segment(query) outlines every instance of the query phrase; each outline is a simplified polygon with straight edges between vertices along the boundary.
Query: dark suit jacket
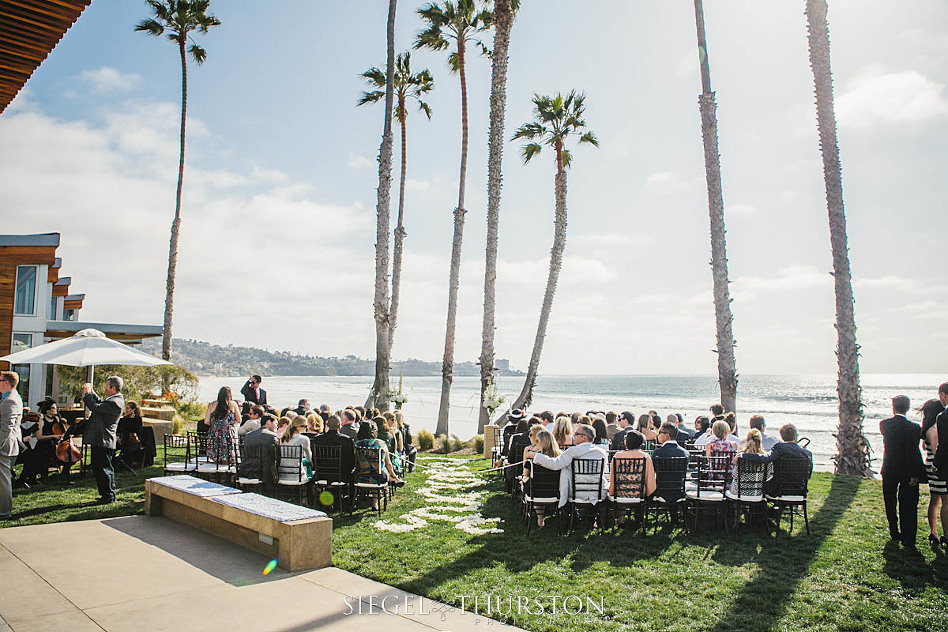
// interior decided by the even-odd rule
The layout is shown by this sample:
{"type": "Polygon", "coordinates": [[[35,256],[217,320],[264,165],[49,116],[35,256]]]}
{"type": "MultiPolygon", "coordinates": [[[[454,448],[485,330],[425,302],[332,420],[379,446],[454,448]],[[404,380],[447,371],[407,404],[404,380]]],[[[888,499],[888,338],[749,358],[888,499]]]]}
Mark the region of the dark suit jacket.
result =
{"type": "Polygon", "coordinates": [[[314,460],[317,458],[317,446],[341,446],[341,467],[343,480],[347,481],[351,480],[351,475],[355,465],[355,451],[353,439],[337,431],[329,431],[323,434],[317,435],[311,438],[311,446],[314,460]]]}
{"type": "Polygon", "coordinates": [[[938,441],[939,445],[933,460],[933,464],[942,479],[948,477],[948,408],[939,414],[936,419],[936,425],[938,441]]]}
{"type": "MultiPolygon", "coordinates": [[[[688,452],[675,441],[667,441],[653,450],[652,454],[653,464],[656,460],[679,457],[689,458],[688,452]]],[[[662,496],[667,501],[672,502],[676,502],[685,496],[678,494],[673,494],[663,493],[662,496]]],[[[686,476],[686,471],[683,471],[681,477],[686,476]]],[[[670,478],[664,480],[675,480],[670,478]]],[[[662,475],[666,477],[672,475],[662,475]]]]}
{"type": "Polygon", "coordinates": [[[617,450],[625,450],[625,445],[624,443],[626,434],[634,427],[630,425],[625,428],[618,431],[614,435],[609,448],[614,451],[617,450]]]}
{"type": "Polygon", "coordinates": [[[118,422],[122,415],[125,404],[124,399],[121,393],[112,396],[103,400],[93,393],[88,393],[83,398],[83,404],[92,412],[89,418],[80,422],[77,432],[82,434],[84,444],[110,449],[116,449],[116,433],[118,422]]]}
{"type": "Polygon", "coordinates": [[[912,478],[924,480],[924,465],[919,448],[921,431],[920,426],[900,414],[880,422],[880,432],[882,433],[884,449],[881,471],[882,476],[892,480],[907,481],[912,478]]]}
{"type": "Polygon", "coordinates": [[[242,450],[242,458],[238,474],[243,477],[250,478],[258,478],[263,482],[264,486],[269,488],[276,483],[273,473],[273,466],[279,452],[279,440],[273,432],[266,432],[264,426],[247,434],[244,439],[242,450]],[[251,448],[259,445],[259,456],[251,448]]]}
{"type": "Polygon", "coordinates": [[[266,391],[262,388],[254,389],[250,387],[249,380],[241,389],[240,393],[244,396],[245,401],[251,402],[253,404],[258,404],[265,407],[267,406],[267,396],[266,391]],[[259,390],[259,398],[256,391],[259,390]]]}
{"type": "Polygon", "coordinates": [[[357,438],[357,430],[353,424],[349,424],[341,426],[339,433],[349,438],[354,442],[357,438]]]}
{"type": "MultiPolygon", "coordinates": [[[[783,457],[806,458],[810,460],[810,470],[812,473],[812,453],[808,450],[793,442],[781,442],[775,444],[767,458],[768,461],[772,463],[772,470],[773,476],[765,482],[765,494],[772,495],[778,492],[777,488],[779,479],[780,462],[783,457]]],[[[808,480],[810,475],[807,474],[806,479],[808,480]]]]}
{"type": "Polygon", "coordinates": [[[682,445],[692,440],[692,431],[682,426],[677,426],[678,433],[676,437],[676,442],[682,445]]]}

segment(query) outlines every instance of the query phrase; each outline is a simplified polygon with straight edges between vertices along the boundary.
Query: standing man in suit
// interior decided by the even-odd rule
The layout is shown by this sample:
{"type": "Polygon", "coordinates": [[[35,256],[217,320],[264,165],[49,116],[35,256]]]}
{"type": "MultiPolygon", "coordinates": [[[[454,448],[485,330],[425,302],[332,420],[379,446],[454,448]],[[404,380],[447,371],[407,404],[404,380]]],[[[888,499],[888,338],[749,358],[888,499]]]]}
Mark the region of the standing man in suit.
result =
{"type": "Polygon", "coordinates": [[[245,401],[267,407],[267,392],[259,386],[263,378],[259,375],[253,375],[245,384],[241,389],[240,393],[244,396],[245,401]]]}
{"type": "Polygon", "coordinates": [[[17,373],[10,371],[0,372],[0,520],[8,520],[12,518],[12,485],[13,467],[20,450],[21,439],[20,424],[22,413],[22,401],[16,390],[19,378],[17,373]]]}
{"type": "Polygon", "coordinates": [[[919,495],[919,480],[924,476],[924,466],[919,447],[921,430],[919,425],[909,421],[905,416],[911,405],[908,396],[900,395],[892,398],[893,417],[883,420],[880,424],[880,431],[883,437],[884,451],[881,469],[883,497],[891,541],[900,540],[905,548],[912,549],[916,548],[917,514],[919,495]],[[901,532],[898,528],[901,519],[901,532]]]}
{"type": "Polygon", "coordinates": [[[90,417],[80,423],[78,430],[83,436],[83,443],[91,445],[91,464],[100,496],[95,504],[109,504],[115,502],[115,486],[112,462],[116,446],[116,429],[125,405],[124,397],[121,393],[124,383],[120,376],[112,376],[107,379],[104,393],[106,399],[100,399],[93,391],[93,386],[90,382],[83,385],[83,402],[86,408],[91,411],[90,417]]]}
{"type": "Polygon", "coordinates": [[[945,409],[936,418],[936,429],[938,441],[938,446],[932,462],[940,478],[948,478],[948,382],[940,384],[938,393],[940,402],[945,409]]]}

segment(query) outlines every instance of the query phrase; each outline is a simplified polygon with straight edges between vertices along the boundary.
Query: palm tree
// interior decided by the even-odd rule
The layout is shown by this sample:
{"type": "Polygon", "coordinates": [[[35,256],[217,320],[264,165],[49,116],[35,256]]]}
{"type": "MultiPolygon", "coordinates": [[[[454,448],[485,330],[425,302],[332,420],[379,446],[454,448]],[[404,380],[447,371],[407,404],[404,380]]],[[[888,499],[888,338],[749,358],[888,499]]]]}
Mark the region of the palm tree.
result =
{"type": "Polygon", "coordinates": [[[487,234],[485,262],[484,305],[482,336],[482,351],[479,359],[481,378],[478,433],[482,433],[485,425],[490,421],[489,412],[484,406],[485,393],[493,379],[495,356],[494,351],[496,279],[500,202],[502,182],[502,159],[504,136],[506,97],[506,86],[509,40],[516,10],[519,6],[519,0],[495,0],[492,19],[494,30],[494,40],[492,58],[488,176],[487,234]]]}
{"type": "Polygon", "coordinates": [[[717,357],[721,403],[727,411],[736,411],[737,376],[734,349],[736,343],[733,337],[731,303],[725,239],[724,212],[717,127],[715,94],[712,90],[705,34],[702,0],[694,0],[702,86],[702,93],[699,97],[699,108],[701,120],[710,216],[711,248],[711,260],[716,327],[717,357]]]}
{"type": "MultiPolygon", "coordinates": [[[[400,293],[400,281],[404,238],[408,235],[403,225],[407,163],[407,102],[410,98],[417,101],[419,109],[431,120],[431,108],[421,98],[433,89],[434,80],[427,68],[413,75],[410,63],[410,53],[406,51],[397,56],[395,65],[394,86],[396,104],[394,112],[399,124],[401,133],[401,155],[399,201],[397,224],[394,234],[389,339],[389,348],[393,344],[400,293]]],[[[384,88],[386,84],[386,74],[373,66],[362,75],[371,86],[384,88]]],[[[383,89],[364,92],[357,105],[374,103],[384,98],[386,93],[383,89]]]]}
{"type": "Polygon", "coordinates": [[[806,7],[810,62],[814,77],[819,135],[823,163],[835,286],[838,374],[837,390],[839,402],[839,422],[837,436],[836,473],[871,477],[869,445],[863,433],[863,413],[858,361],[859,348],[856,342],[856,329],[845,214],[842,193],[841,171],[833,96],[826,0],[807,0],[806,7]]]}
{"type": "Polygon", "coordinates": [[[466,43],[472,42],[480,46],[482,51],[487,55],[487,49],[475,36],[490,26],[491,15],[488,10],[479,8],[474,0],[446,0],[443,4],[431,3],[419,9],[418,13],[427,24],[427,28],[418,33],[414,47],[440,51],[450,47],[449,39],[457,48],[448,56],[449,67],[459,75],[461,92],[461,111],[462,133],[458,202],[454,212],[454,228],[453,232],[447,318],[442,373],[442,388],[436,434],[447,434],[451,387],[453,380],[453,370],[457,304],[465,210],[464,205],[468,143],[467,90],[465,70],[466,56],[466,43]]]}
{"type": "Polygon", "coordinates": [[[554,97],[535,95],[533,101],[535,108],[535,121],[523,124],[513,136],[513,140],[520,139],[531,141],[523,146],[522,153],[525,164],[540,153],[543,143],[553,147],[556,168],[555,181],[555,228],[547,283],[539,319],[536,336],[522,391],[513,404],[513,408],[524,408],[530,406],[542,350],[565,247],[567,219],[566,198],[567,183],[566,170],[571,164],[571,152],[563,146],[570,136],[578,136],[578,143],[588,143],[598,147],[599,143],[592,131],[584,131],[586,125],[583,119],[585,95],[572,91],[565,97],[558,92],[554,97]]]}
{"type": "Polygon", "coordinates": [[[181,204],[184,172],[187,102],[187,53],[200,66],[206,58],[206,50],[194,42],[190,35],[196,31],[206,34],[211,27],[220,25],[220,20],[207,12],[211,0],[145,0],[155,16],[141,21],[135,27],[135,31],[142,31],[154,36],[160,36],[168,31],[167,38],[177,45],[181,62],[182,86],[178,177],[177,181],[175,213],[171,229],[162,343],[162,358],[167,361],[171,359],[173,309],[177,256],[181,217],[181,204]]]}
{"type": "Polygon", "coordinates": [[[377,227],[374,314],[376,325],[376,366],[374,382],[366,403],[367,407],[371,405],[384,410],[388,409],[390,390],[389,380],[391,357],[391,342],[390,335],[391,319],[388,290],[390,211],[391,179],[393,152],[392,118],[394,98],[395,51],[394,37],[396,0],[389,0],[389,9],[387,23],[387,56],[385,82],[385,108],[382,140],[379,155],[379,185],[377,191],[377,227]]]}

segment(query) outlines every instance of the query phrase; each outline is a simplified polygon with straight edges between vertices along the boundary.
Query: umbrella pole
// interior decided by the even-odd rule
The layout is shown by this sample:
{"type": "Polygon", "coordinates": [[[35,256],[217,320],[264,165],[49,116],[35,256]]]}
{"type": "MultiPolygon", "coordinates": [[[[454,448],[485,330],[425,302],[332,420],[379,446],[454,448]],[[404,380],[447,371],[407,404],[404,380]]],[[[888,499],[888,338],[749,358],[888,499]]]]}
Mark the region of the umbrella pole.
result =
{"type": "MultiPolygon", "coordinates": [[[[94,364],[87,367],[86,381],[91,384],[93,384],[94,370],[94,364]]],[[[83,400],[84,415],[83,413],[83,418],[88,418],[90,415],[90,411],[83,400]]]]}

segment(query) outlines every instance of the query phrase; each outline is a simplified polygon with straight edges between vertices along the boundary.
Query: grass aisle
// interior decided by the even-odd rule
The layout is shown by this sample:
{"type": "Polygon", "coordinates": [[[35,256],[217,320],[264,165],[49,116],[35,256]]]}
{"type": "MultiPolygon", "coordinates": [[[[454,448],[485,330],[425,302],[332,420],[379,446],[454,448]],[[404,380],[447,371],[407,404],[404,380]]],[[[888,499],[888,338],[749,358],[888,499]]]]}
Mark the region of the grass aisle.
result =
{"type": "MultiPolygon", "coordinates": [[[[713,630],[717,632],[772,630],[948,630],[948,556],[926,549],[920,532],[921,556],[911,556],[887,541],[879,482],[817,473],[810,482],[811,537],[802,532],[799,520],[792,535],[776,539],[753,531],[730,537],[716,531],[693,535],[676,532],[559,535],[553,522],[527,536],[517,513],[495,475],[484,475],[473,481],[459,473],[454,489],[442,486],[453,481],[442,473],[450,466],[463,473],[488,467],[481,459],[421,458],[419,462],[439,469],[418,469],[382,517],[389,529],[401,525],[413,529],[395,533],[381,528],[375,516],[364,510],[352,517],[334,518],[334,563],[340,568],[460,607],[463,595],[469,610],[474,596],[480,598],[480,613],[486,615],[486,598],[493,599],[492,617],[531,630],[713,630]],[[463,522],[426,517],[471,515],[478,504],[481,516],[500,520],[476,525],[472,534],[459,527],[463,522]],[[560,603],[573,594],[584,602],[582,614],[551,613],[551,595],[560,603]],[[528,596],[530,613],[516,608],[517,596],[528,596]],[[500,597],[502,614],[508,611],[508,597],[513,599],[512,613],[497,615],[496,599],[500,597]],[[597,604],[602,597],[603,614],[588,605],[587,597],[597,604]],[[541,614],[533,599],[538,595],[546,608],[541,614]],[[457,502],[445,502],[449,496],[462,496],[457,502]]],[[[570,611],[577,611],[577,601],[571,600],[570,611]]]]}

